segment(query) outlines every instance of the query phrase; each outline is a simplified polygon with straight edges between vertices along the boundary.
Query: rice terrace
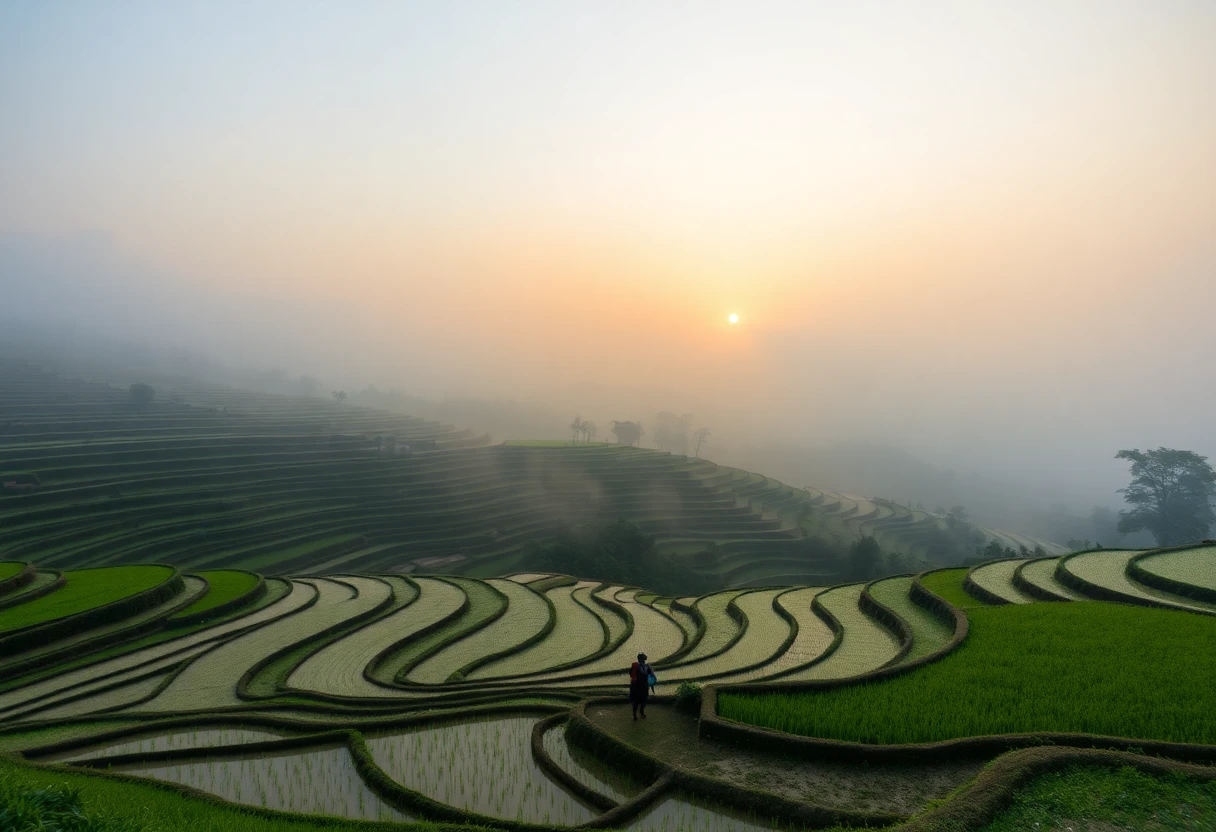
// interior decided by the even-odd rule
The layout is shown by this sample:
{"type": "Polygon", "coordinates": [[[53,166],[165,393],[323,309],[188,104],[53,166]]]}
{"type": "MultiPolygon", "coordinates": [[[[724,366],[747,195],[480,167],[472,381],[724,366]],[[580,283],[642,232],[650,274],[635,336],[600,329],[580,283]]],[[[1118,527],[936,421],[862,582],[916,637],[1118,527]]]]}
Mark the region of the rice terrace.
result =
{"type": "Polygon", "coordinates": [[[1163,548],[1079,550],[998,530],[974,529],[994,557],[967,566],[933,565],[933,549],[948,523],[941,515],[887,501],[800,487],[685,455],[597,441],[493,443],[475,432],[342,401],[254,392],[177,377],[149,378],[156,400],[139,402],[141,381],[112,368],[11,358],[0,362],[0,749],[0,826],[35,830],[35,818],[93,817],[97,829],[545,829],[579,827],[654,831],[791,829],[1014,830],[1098,818],[1102,829],[1216,829],[1216,542],[1195,541],[1163,548]],[[857,580],[837,554],[864,541],[923,569],[857,580]],[[627,699],[629,667],[644,653],[656,679],[639,718],[627,699]],[[606,556],[641,541],[645,564],[606,556]]]}

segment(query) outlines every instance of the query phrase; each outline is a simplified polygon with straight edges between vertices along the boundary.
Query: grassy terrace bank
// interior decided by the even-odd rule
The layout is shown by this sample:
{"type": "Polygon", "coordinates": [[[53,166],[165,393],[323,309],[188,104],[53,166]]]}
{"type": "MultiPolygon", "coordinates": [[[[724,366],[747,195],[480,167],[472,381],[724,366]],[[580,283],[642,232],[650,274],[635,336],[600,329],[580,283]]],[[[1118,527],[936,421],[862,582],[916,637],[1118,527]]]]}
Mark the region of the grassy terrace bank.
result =
{"type": "Polygon", "coordinates": [[[941,660],[906,675],[879,682],[822,692],[720,694],[719,713],[725,718],[801,735],[856,742],[890,744],[932,742],[972,736],[1035,732],[1075,732],[1191,743],[1216,744],[1216,619],[1184,612],[1089,601],[1064,603],[969,608],[970,636],[956,651],[941,660]]]}

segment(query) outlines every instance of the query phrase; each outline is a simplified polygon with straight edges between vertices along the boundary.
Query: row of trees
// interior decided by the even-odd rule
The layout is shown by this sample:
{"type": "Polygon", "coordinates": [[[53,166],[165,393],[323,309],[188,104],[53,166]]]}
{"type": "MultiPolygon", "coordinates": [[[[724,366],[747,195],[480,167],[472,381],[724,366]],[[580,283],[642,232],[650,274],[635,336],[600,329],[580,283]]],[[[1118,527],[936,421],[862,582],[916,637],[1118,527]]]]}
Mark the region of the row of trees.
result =
{"type": "MultiPolygon", "coordinates": [[[[660,450],[687,455],[691,449],[693,457],[699,457],[700,452],[711,438],[711,431],[704,427],[692,430],[692,414],[677,415],[669,411],[657,414],[654,435],[654,446],[660,450]]],[[[639,445],[646,431],[641,421],[613,421],[611,430],[618,444],[639,445]]],[[[578,414],[569,426],[574,442],[593,440],[599,430],[594,422],[584,420],[578,414]]]]}

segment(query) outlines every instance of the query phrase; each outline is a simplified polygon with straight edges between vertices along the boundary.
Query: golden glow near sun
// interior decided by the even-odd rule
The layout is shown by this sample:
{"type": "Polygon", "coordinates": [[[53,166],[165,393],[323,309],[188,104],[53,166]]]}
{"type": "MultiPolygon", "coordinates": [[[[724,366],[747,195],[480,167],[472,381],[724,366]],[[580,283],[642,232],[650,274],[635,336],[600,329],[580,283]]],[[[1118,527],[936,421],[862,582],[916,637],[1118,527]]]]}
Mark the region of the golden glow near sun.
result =
{"type": "Polygon", "coordinates": [[[730,313],[727,317],[728,322],[731,324],[737,324],[739,321],[739,315],[736,313],[730,313]]]}

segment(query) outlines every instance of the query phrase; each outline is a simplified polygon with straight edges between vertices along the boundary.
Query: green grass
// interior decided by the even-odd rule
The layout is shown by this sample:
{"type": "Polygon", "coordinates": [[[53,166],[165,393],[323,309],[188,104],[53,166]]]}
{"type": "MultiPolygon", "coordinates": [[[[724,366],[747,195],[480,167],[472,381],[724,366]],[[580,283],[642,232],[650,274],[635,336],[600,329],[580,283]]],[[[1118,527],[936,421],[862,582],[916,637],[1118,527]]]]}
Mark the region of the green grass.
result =
{"type": "Polygon", "coordinates": [[[723,717],[802,735],[870,743],[915,743],[994,734],[1034,732],[1078,732],[1192,743],[1216,743],[1216,685],[1216,620],[1190,613],[1099,602],[1072,602],[969,609],[971,628],[967,641],[944,659],[890,680],[821,692],[741,695],[722,693],[718,710],[723,717]]]}
{"type": "Polygon", "coordinates": [[[154,587],[169,579],[173,572],[172,568],[158,565],[134,565],[65,572],[66,582],[61,589],[41,598],[0,611],[0,632],[38,624],[91,609],[154,587]]]}
{"type": "Polygon", "coordinates": [[[1216,829],[1216,780],[1204,783],[1181,776],[1154,776],[1129,767],[1117,770],[1075,766],[1065,770],[1041,775],[1015,794],[1013,805],[1002,813],[994,822],[983,828],[984,832],[1010,832],[1064,830],[1181,830],[1216,829]]]}
{"type": "MultiPolygon", "coordinates": [[[[285,813],[264,817],[252,814],[235,805],[224,805],[177,793],[154,785],[113,779],[95,774],[55,771],[19,763],[11,758],[0,756],[0,812],[30,800],[30,796],[41,789],[70,794],[79,804],[87,818],[121,818],[124,824],[113,826],[60,826],[64,830],[89,830],[95,832],[186,830],[193,832],[310,832],[319,831],[413,829],[417,830],[470,829],[474,827],[421,823],[405,825],[332,819],[312,820],[285,813]]],[[[0,826],[9,828],[53,831],[55,826],[0,826]]]]}
{"type": "Polygon", "coordinates": [[[987,606],[969,595],[962,587],[962,581],[969,570],[965,568],[958,568],[938,571],[925,575],[921,579],[922,585],[927,589],[955,606],[963,609],[987,606]]]}
{"type": "Polygon", "coordinates": [[[214,570],[195,573],[208,581],[209,588],[203,596],[170,619],[201,613],[238,598],[252,590],[257,583],[258,575],[248,572],[233,570],[214,570]]]}
{"type": "Polygon", "coordinates": [[[912,661],[923,657],[945,646],[954,637],[954,628],[924,608],[912,601],[910,591],[912,579],[908,577],[893,577],[873,584],[870,590],[873,598],[891,609],[907,623],[913,636],[913,646],[905,657],[905,661],[912,661]]]}
{"type": "Polygon", "coordinates": [[[11,562],[0,562],[0,580],[4,580],[10,578],[19,573],[26,567],[26,563],[10,561],[11,562]]]}

